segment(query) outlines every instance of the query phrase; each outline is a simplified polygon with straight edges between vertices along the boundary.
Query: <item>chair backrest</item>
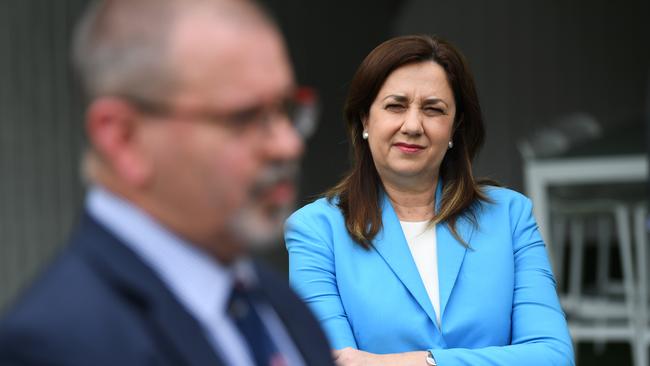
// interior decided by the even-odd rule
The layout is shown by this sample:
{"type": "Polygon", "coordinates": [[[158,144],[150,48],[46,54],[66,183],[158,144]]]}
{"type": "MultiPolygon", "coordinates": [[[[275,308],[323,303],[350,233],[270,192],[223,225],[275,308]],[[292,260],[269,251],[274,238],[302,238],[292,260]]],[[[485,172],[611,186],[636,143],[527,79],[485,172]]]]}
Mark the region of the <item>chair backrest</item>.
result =
{"type": "Polygon", "coordinates": [[[602,135],[602,127],[592,115],[585,113],[579,112],[562,116],[550,122],[548,126],[541,129],[535,130],[528,136],[518,141],[517,146],[520,153],[525,160],[544,158],[560,155],[575,146],[584,142],[598,138],[602,135]]]}

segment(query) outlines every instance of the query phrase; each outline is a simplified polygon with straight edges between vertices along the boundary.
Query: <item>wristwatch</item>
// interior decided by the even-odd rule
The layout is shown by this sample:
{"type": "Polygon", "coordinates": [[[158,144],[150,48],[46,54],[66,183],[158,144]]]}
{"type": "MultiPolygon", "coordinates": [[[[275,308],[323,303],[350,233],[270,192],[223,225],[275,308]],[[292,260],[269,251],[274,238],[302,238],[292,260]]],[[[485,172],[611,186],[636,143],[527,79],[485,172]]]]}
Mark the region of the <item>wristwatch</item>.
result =
{"type": "Polygon", "coordinates": [[[427,351],[426,361],[427,365],[432,366],[437,366],[436,360],[435,359],[431,351],[429,351],[431,350],[427,351]]]}

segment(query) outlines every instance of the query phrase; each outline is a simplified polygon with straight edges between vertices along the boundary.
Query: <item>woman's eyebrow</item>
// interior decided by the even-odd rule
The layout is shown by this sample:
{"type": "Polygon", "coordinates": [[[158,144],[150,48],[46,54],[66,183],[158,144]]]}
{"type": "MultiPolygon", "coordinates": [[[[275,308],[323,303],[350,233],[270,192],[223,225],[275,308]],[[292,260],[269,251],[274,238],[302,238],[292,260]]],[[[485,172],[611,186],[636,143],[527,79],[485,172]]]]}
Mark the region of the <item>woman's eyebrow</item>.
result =
{"type": "Polygon", "coordinates": [[[408,102],[408,98],[406,96],[400,95],[391,94],[383,98],[383,100],[385,100],[391,98],[398,102],[399,102],[403,103],[408,102]]]}
{"type": "Polygon", "coordinates": [[[434,104],[441,103],[448,107],[448,104],[442,99],[435,97],[429,97],[423,99],[422,104],[434,104]]]}

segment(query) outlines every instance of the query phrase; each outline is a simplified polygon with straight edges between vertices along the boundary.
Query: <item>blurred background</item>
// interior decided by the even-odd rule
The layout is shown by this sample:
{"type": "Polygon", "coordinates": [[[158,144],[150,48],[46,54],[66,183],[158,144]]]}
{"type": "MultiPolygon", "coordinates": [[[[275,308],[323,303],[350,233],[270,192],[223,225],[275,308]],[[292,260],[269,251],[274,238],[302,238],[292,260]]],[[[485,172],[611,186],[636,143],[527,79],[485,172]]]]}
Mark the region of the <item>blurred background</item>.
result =
{"type": "MultiPolygon", "coordinates": [[[[265,4],[277,19],[286,36],[300,83],[315,88],[319,96],[320,123],[309,143],[302,170],[300,205],[308,202],[336,182],[347,168],[348,150],[342,118],[342,106],[350,79],[366,53],[391,36],[414,33],[437,34],[453,42],[465,54],[474,73],[486,120],[487,142],[475,165],[476,175],[489,177],[530,196],[556,272],[560,294],[576,341],[579,364],[646,365],[650,333],[648,323],[646,214],[648,161],[647,146],[650,107],[650,2],[646,0],[612,1],[424,0],[327,1],[265,0],[265,4]]],[[[70,31],[88,0],[1,0],[0,5],[0,310],[6,306],[61,246],[79,211],[84,194],[78,167],[83,145],[83,102],[70,71],[68,58],[70,31]]],[[[277,250],[262,255],[286,272],[286,255],[280,242],[277,250]]]]}

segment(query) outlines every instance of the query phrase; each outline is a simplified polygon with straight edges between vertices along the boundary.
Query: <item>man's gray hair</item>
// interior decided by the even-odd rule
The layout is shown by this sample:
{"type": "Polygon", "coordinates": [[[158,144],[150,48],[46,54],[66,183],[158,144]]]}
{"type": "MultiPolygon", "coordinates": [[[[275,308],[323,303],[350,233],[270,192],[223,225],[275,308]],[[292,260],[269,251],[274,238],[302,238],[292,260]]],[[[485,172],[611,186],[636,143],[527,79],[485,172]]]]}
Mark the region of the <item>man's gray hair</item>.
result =
{"type": "Polygon", "coordinates": [[[92,99],[102,95],[109,95],[147,97],[159,96],[174,85],[173,72],[169,71],[166,57],[169,35],[177,18],[174,14],[178,2],[171,0],[107,0],[94,2],[88,9],[75,29],[73,44],[73,65],[87,96],[92,99]]]}
{"type": "Polygon", "coordinates": [[[166,98],[180,82],[174,78],[178,75],[171,67],[169,51],[170,36],[179,19],[189,11],[210,12],[222,20],[227,19],[234,23],[249,20],[258,23],[274,24],[258,4],[243,0],[96,0],[83,15],[74,32],[72,61],[77,75],[87,96],[91,99],[107,95],[136,98],[155,101],[166,98]]]}

